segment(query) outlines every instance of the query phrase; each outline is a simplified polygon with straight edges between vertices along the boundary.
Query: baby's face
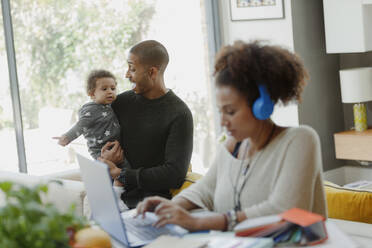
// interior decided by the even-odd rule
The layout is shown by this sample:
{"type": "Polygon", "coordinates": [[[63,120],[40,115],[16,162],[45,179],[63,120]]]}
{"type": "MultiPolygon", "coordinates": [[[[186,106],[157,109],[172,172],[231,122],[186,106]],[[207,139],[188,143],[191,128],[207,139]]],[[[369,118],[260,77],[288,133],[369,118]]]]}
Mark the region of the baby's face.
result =
{"type": "Polygon", "coordinates": [[[109,77],[104,77],[106,78],[101,78],[97,79],[96,83],[96,87],[95,89],[90,96],[94,102],[101,104],[111,104],[116,98],[116,83],[114,79],[109,77]]]}

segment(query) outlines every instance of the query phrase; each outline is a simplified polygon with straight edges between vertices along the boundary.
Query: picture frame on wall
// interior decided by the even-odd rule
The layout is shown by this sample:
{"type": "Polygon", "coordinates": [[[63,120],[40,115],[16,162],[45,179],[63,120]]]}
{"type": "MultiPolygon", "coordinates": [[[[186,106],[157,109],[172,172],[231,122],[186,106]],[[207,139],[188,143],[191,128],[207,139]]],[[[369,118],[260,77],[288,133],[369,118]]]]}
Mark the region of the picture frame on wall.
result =
{"type": "Polygon", "coordinates": [[[230,4],[231,18],[232,21],[249,20],[274,19],[279,19],[284,18],[284,9],[283,0],[230,0],[230,4]]]}

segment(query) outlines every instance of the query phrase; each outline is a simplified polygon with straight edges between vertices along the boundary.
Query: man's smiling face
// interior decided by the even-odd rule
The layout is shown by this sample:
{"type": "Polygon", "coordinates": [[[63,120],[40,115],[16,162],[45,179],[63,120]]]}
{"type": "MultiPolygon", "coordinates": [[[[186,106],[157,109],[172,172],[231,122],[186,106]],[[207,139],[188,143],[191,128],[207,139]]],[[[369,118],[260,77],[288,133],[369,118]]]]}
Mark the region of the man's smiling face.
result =
{"type": "Polygon", "coordinates": [[[126,74],[126,76],[133,85],[133,91],[137,94],[143,95],[150,91],[153,87],[153,85],[152,81],[150,77],[149,66],[144,65],[140,63],[139,58],[138,56],[132,53],[130,53],[127,60],[128,64],[128,70],[126,74]]]}

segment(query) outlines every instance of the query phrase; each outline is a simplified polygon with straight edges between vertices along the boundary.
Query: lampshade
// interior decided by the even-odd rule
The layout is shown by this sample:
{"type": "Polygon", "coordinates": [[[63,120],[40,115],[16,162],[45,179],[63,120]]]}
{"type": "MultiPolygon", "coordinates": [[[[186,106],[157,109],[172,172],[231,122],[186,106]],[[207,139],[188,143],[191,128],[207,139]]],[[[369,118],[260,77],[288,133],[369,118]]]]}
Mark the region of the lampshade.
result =
{"type": "Polygon", "coordinates": [[[350,69],[340,70],[341,94],[343,103],[354,103],[370,101],[372,100],[372,67],[366,67],[362,68],[356,68],[350,69]]]}

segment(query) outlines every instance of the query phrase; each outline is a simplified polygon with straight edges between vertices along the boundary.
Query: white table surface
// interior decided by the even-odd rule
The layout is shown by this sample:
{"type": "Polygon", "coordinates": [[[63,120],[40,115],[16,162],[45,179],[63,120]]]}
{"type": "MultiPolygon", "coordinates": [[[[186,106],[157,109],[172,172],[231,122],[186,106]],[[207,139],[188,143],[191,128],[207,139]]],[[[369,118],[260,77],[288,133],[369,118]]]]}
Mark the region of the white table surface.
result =
{"type": "Polygon", "coordinates": [[[368,224],[359,222],[348,221],[344,220],[332,219],[327,220],[335,224],[338,228],[346,234],[361,248],[371,248],[372,246],[372,224],[368,224]]]}
{"type": "MultiPolygon", "coordinates": [[[[327,228],[329,237],[327,241],[321,244],[309,247],[320,248],[352,248],[356,247],[361,248],[372,248],[372,224],[368,224],[364,223],[348,221],[333,219],[327,219],[327,228]],[[335,225],[336,230],[332,229],[335,225]],[[337,233],[341,230],[341,234],[337,233]],[[345,238],[345,240],[342,239],[345,238]],[[351,243],[348,242],[351,241],[351,243]]],[[[125,248],[125,247],[114,241],[113,241],[113,248],[125,248]]]]}

